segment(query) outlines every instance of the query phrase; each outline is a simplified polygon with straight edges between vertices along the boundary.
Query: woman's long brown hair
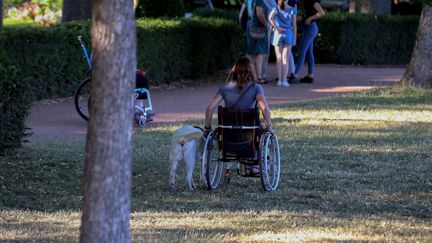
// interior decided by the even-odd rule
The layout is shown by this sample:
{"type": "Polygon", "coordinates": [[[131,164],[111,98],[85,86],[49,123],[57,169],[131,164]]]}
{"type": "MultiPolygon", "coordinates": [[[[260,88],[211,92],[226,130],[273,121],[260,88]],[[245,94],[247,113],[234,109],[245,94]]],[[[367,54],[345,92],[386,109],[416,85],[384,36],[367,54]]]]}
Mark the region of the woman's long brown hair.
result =
{"type": "Polygon", "coordinates": [[[282,10],[284,10],[285,9],[284,0],[278,0],[277,3],[278,8],[282,10]]]}
{"type": "Polygon", "coordinates": [[[246,56],[242,56],[244,57],[239,58],[232,68],[230,73],[227,79],[227,82],[234,80],[237,82],[237,86],[240,90],[241,89],[245,86],[244,85],[251,81],[256,82],[257,80],[256,75],[255,68],[250,58],[246,56]]]}

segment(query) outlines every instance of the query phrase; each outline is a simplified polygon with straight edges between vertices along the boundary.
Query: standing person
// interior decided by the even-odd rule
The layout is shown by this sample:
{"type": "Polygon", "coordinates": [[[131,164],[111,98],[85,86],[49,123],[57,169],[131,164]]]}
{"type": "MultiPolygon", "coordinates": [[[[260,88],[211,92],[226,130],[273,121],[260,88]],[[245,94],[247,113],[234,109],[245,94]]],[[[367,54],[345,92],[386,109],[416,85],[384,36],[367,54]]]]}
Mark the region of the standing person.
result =
{"type": "Polygon", "coordinates": [[[254,63],[255,68],[258,79],[258,83],[266,83],[266,82],[262,75],[262,67],[263,57],[269,53],[269,41],[267,27],[268,29],[267,23],[268,9],[266,5],[263,0],[248,0],[248,10],[251,10],[250,15],[251,19],[249,21],[247,33],[247,53],[252,59],[254,63]],[[264,37],[262,38],[256,39],[251,36],[251,29],[255,27],[262,28],[264,29],[264,37]]]}
{"type": "Polygon", "coordinates": [[[270,13],[269,20],[273,28],[273,33],[272,44],[275,48],[275,50],[277,61],[277,67],[278,77],[277,86],[288,87],[290,84],[286,81],[288,74],[289,65],[291,50],[292,46],[295,45],[296,41],[297,28],[296,27],[296,19],[297,9],[293,7],[288,4],[288,0],[278,0],[277,6],[270,13]]]}
{"type": "MultiPolygon", "coordinates": [[[[270,53],[271,49],[270,50],[271,36],[272,30],[271,26],[270,21],[267,22],[268,32],[268,43],[269,53],[264,55],[263,54],[262,69],[262,78],[267,81],[267,71],[270,53]]],[[[264,0],[264,2],[266,5],[267,9],[271,9],[270,10],[277,6],[277,0],[264,0]]],[[[268,19],[268,16],[266,16],[266,19],[268,19]]]]}
{"type": "Polygon", "coordinates": [[[318,34],[318,27],[316,21],[317,20],[325,15],[324,11],[320,4],[320,0],[301,0],[301,6],[303,10],[302,27],[303,30],[299,46],[298,55],[297,66],[294,74],[290,76],[289,81],[292,82],[296,82],[298,78],[298,75],[302,68],[304,64],[307,54],[308,68],[308,75],[300,79],[299,82],[304,83],[313,83],[314,75],[314,59],[313,48],[314,40],[318,34]]]}

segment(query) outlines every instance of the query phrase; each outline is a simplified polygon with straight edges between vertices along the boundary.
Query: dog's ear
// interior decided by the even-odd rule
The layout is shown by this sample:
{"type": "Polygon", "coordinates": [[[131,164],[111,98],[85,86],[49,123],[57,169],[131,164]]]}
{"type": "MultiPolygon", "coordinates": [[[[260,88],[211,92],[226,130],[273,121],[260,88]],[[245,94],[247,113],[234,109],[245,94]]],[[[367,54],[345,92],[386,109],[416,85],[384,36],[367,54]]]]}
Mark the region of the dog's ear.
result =
{"type": "Polygon", "coordinates": [[[200,137],[201,137],[203,133],[201,133],[203,132],[198,130],[196,131],[195,131],[191,133],[187,134],[183,136],[179,139],[180,143],[184,143],[200,137]]]}

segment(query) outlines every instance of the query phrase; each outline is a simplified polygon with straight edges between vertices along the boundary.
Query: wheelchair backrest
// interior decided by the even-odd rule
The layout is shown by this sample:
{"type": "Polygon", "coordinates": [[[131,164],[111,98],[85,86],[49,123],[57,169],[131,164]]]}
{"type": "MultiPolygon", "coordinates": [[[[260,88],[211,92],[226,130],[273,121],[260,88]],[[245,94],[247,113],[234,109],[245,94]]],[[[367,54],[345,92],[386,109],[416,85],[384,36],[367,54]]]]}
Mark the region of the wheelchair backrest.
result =
{"type": "Polygon", "coordinates": [[[260,124],[258,108],[242,110],[234,109],[230,109],[219,106],[218,109],[218,121],[221,137],[221,145],[223,157],[225,159],[253,159],[257,157],[258,140],[260,124]]]}

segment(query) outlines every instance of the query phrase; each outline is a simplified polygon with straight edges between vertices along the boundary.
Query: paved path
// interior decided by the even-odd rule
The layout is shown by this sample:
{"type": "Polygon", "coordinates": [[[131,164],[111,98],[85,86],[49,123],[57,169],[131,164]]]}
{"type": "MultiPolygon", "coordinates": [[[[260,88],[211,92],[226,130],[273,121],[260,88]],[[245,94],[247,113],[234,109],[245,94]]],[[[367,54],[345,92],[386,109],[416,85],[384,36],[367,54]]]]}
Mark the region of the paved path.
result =
{"type": "MultiPolygon", "coordinates": [[[[369,89],[378,86],[384,86],[391,85],[402,77],[404,69],[399,67],[391,68],[373,68],[331,65],[317,65],[315,73],[316,78],[314,84],[294,84],[287,88],[276,87],[274,83],[263,85],[267,99],[270,104],[281,104],[296,101],[312,99],[349,92],[369,89]]],[[[25,123],[32,129],[33,135],[29,138],[30,142],[34,142],[48,140],[82,138],[85,137],[87,123],[80,118],[75,111],[72,99],[64,99],[58,102],[48,101],[36,102],[33,106],[30,115],[25,123]]],[[[153,124],[189,120],[187,119],[204,118],[204,111],[209,100],[216,92],[218,88],[223,82],[222,80],[212,84],[207,84],[189,88],[166,90],[155,90],[151,92],[154,110],[156,113],[153,124]]],[[[270,65],[269,70],[270,75],[275,73],[275,65],[270,65]]]]}

